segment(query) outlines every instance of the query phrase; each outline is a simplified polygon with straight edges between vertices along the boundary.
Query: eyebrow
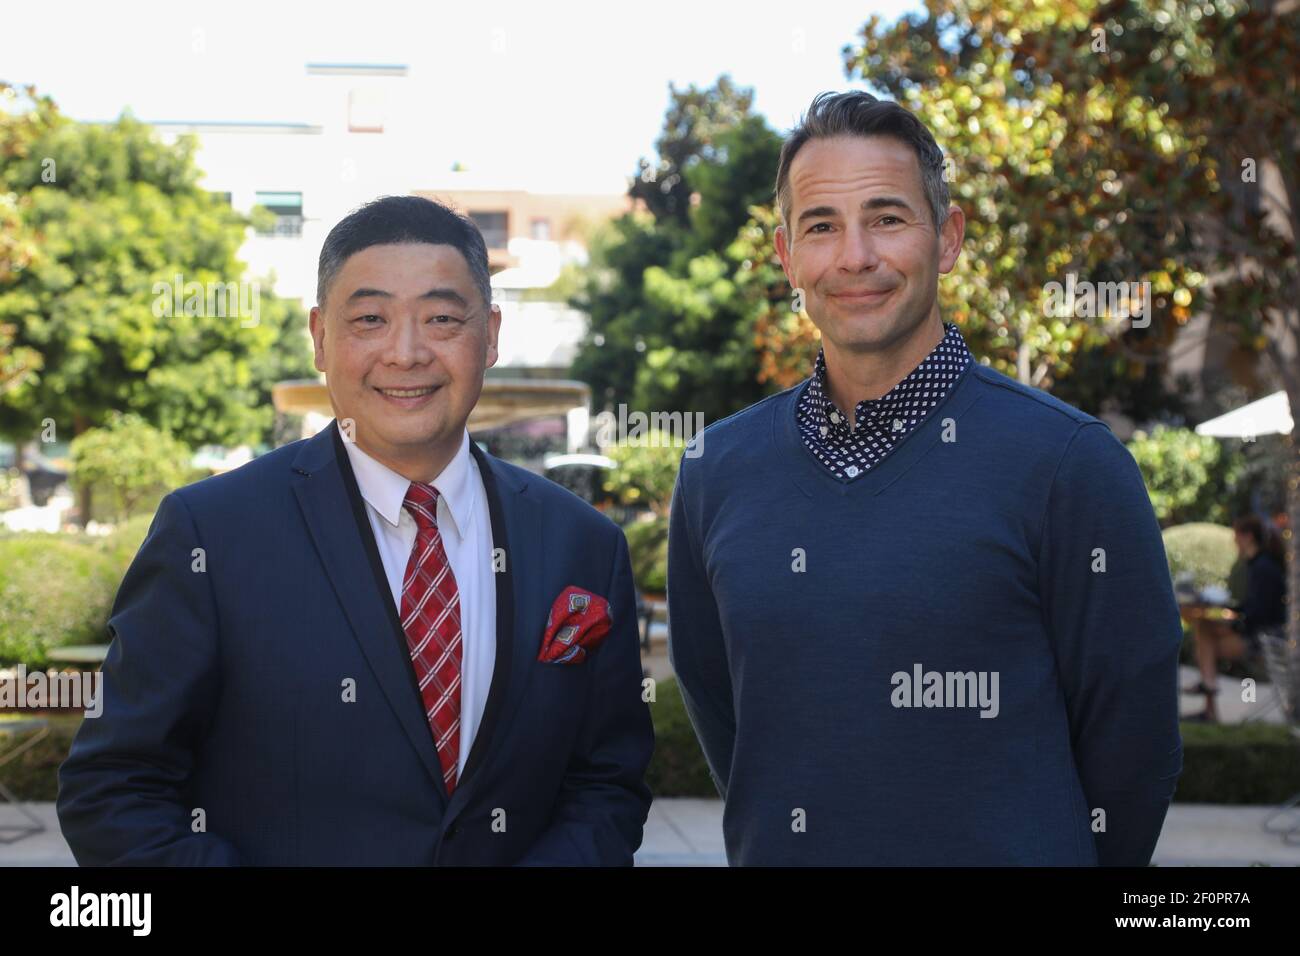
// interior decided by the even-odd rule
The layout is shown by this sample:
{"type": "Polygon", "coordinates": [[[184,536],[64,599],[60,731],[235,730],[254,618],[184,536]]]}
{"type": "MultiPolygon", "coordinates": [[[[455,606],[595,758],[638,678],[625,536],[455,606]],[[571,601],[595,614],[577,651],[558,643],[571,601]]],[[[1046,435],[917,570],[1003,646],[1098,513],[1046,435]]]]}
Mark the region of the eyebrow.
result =
{"type": "MultiPolygon", "coordinates": [[[[879,196],[863,201],[860,207],[861,211],[869,211],[882,208],[901,208],[911,213],[915,214],[911,206],[903,198],[895,196],[879,196]]],[[[798,217],[799,225],[810,219],[833,218],[838,216],[839,212],[836,208],[822,205],[804,210],[798,217]]]]}
{"type": "MultiPolygon", "coordinates": [[[[465,308],[470,307],[467,299],[454,289],[446,287],[435,287],[418,296],[419,300],[442,300],[451,302],[465,308]]],[[[385,290],[366,287],[360,287],[352,292],[347,299],[348,304],[363,298],[381,298],[390,299],[394,298],[394,294],[385,290]]]]}

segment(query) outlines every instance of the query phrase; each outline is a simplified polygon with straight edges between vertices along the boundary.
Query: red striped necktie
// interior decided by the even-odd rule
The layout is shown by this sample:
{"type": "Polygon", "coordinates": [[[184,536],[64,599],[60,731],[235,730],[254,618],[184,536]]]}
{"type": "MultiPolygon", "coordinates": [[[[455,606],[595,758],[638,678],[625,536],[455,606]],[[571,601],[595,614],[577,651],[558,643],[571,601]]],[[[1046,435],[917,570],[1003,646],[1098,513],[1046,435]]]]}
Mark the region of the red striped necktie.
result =
{"type": "Polygon", "coordinates": [[[447,794],[453,793],[457,780],[460,728],[462,637],[458,588],[439,533],[436,517],[439,492],[432,485],[411,481],[403,506],[412,514],[418,529],[403,580],[400,615],[425,711],[441,763],[447,794]]]}

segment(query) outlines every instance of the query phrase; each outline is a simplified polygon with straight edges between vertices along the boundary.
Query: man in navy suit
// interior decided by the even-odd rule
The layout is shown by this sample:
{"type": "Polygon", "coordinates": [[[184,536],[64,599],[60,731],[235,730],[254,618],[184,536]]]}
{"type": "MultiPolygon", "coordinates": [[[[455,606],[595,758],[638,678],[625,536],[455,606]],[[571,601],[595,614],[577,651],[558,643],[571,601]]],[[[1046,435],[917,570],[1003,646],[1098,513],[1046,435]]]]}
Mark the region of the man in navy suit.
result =
{"type": "Polygon", "coordinates": [[[465,426],[496,353],[501,312],[491,304],[485,243],[471,221],[439,204],[416,197],[385,197],[356,210],[332,230],[322,249],[311,333],[337,418],[318,434],[166,496],[116,598],[108,626],[113,639],[103,670],[103,714],[83,723],[61,772],[57,808],[63,832],[80,864],[630,865],[640,843],[651,797],[643,778],[654,744],[648,708],[642,698],[634,587],[622,530],[581,500],[542,478],[485,454],[469,439],[465,426]]]}

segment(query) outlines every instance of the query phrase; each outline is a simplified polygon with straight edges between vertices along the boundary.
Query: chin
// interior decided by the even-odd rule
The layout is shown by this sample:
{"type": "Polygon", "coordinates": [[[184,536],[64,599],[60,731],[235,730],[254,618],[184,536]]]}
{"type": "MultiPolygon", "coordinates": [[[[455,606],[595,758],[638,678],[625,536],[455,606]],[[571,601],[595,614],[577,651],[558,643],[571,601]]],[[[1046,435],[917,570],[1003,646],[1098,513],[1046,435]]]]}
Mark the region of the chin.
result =
{"type": "Polygon", "coordinates": [[[889,346],[899,338],[900,330],[895,323],[858,317],[839,322],[838,340],[845,348],[855,351],[870,351],[889,346]]]}

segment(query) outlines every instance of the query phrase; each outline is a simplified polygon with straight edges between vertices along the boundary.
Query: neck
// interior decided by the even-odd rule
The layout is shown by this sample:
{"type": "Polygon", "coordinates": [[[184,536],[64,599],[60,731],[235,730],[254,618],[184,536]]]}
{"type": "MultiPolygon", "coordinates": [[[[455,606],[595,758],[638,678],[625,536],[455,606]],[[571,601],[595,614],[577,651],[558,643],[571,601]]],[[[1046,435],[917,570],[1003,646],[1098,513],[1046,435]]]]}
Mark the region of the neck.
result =
{"type": "Polygon", "coordinates": [[[856,406],[861,401],[880,398],[912,372],[943,339],[945,332],[936,303],[931,315],[910,334],[883,349],[867,351],[841,350],[828,340],[822,340],[825,359],[827,392],[832,401],[847,417],[851,428],[855,426],[856,406]]]}
{"type": "Polygon", "coordinates": [[[460,449],[463,438],[459,433],[454,439],[443,444],[426,446],[407,453],[401,448],[376,449],[359,439],[355,442],[358,448],[372,458],[407,480],[430,484],[444,471],[460,449]]]}

